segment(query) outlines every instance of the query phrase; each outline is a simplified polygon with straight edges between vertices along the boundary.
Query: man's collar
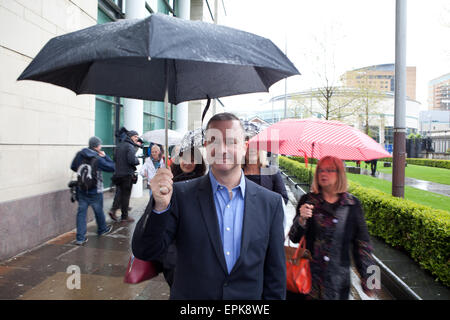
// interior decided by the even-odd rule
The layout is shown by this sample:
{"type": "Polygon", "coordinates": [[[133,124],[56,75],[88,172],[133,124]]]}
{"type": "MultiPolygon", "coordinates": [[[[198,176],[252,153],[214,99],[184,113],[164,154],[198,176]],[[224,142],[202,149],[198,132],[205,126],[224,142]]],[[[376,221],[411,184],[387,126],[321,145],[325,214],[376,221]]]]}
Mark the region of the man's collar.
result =
{"type": "MultiPolygon", "coordinates": [[[[226,187],[222,185],[217,181],[212,172],[212,170],[209,170],[209,176],[212,188],[213,194],[215,194],[215,192],[221,188],[226,188],[226,187]]],[[[241,171],[241,176],[239,185],[232,189],[239,188],[240,188],[243,197],[245,194],[245,190],[246,186],[245,181],[245,176],[242,170],[241,171]]]]}

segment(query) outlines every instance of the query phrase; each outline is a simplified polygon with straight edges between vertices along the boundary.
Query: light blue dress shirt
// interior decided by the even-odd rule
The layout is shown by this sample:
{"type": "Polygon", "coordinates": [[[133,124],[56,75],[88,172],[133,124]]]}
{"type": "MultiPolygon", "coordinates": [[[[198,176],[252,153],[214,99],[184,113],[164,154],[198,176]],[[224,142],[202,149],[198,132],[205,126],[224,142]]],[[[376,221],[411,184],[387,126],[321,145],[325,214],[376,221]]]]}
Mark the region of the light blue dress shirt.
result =
{"type": "Polygon", "coordinates": [[[242,230],[244,213],[245,183],[245,177],[243,172],[241,173],[241,177],[239,185],[232,189],[232,197],[230,201],[228,189],[217,181],[211,171],[209,171],[209,176],[211,183],[218,221],[225,259],[227,265],[228,273],[230,273],[240,255],[240,251],[242,235],[242,230]]]}
{"type": "MultiPolygon", "coordinates": [[[[241,173],[241,177],[239,185],[232,189],[232,197],[230,201],[228,189],[217,181],[211,171],[209,171],[209,176],[212,188],[213,197],[215,205],[224,254],[229,274],[240,255],[240,249],[241,245],[245,198],[245,177],[243,172],[241,173]]],[[[153,210],[154,213],[160,214],[164,213],[170,209],[170,203],[169,206],[166,210],[160,211],[153,210]]]]}

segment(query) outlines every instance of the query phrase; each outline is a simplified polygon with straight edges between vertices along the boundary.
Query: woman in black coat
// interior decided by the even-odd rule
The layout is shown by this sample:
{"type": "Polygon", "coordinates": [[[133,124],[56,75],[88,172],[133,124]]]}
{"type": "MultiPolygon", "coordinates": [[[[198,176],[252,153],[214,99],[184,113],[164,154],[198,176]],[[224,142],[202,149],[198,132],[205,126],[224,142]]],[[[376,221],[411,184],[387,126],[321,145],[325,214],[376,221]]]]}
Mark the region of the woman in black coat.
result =
{"type": "MultiPolygon", "coordinates": [[[[306,194],[299,200],[291,228],[289,232],[289,237],[292,242],[298,243],[303,235],[305,235],[307,249],[311,252],[312,258],[310,263],[312,279],[312,288],[308,296],[314,299],[339,300],[345,300],[349,298],[350,284],[350,268],[351,262],[349,254],[351,249],[355,265],[361,278],[361,284],[364,292],[370,296],[374,292],[367,287],[367,280],[371,274],[369,267],[376,264],[371,255],[372,250],[363,211],[359,200],[347,192],[347,181],[345,171],[341,160],[333,157],[324,157],[318,163],[310,193],[306,194]]],[[[306,298],[302,295],[296,295],[288,291],[287,299],[306,298]]]]}
{"type": "Polygon", "coordinates": [[[267,160],[266,152],[261,150],[261,151],[252,148],[248,148],[245,158],[245,162],[242,167],[245,175],[248,179],[272,191],[280,194],[283,199],[285,204],[289,202],[287,191],[284,183],[282,179],[280,171],[275,167],[268,165],[267,160]]]}

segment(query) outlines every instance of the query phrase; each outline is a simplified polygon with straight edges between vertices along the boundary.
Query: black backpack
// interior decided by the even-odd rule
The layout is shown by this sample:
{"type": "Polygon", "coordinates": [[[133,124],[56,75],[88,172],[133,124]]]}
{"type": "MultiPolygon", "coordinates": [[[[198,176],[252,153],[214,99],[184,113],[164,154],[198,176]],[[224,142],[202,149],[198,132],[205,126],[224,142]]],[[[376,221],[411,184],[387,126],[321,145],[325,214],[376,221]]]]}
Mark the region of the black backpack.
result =
{"type": "Polygon", "coordinates": [[[84,156],[80,165],[77,170],[77,176],[78,186],[82,191],[86,191],[97,187],[97,181],[98,161],[97,157],[84,158],[84,156]]]}

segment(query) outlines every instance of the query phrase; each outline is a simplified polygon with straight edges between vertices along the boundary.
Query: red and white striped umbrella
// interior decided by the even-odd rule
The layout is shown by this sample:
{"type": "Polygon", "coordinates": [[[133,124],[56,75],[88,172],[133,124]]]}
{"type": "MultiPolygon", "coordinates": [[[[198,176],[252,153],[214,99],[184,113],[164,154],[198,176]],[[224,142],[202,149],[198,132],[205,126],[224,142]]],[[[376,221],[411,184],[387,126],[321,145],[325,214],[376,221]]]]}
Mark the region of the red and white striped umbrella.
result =
{"type": "Polygon", "coordinates": [[[391,156],[381,145],[364,133],[355,128],[338,121],[311,119],[289,119],[283,120],[268,127],[250,140],[250,147],[255,147],[277,154],[300,156],[319,159],[325,156],[333,156],[345,160],[370,160],[391,156]]]}

